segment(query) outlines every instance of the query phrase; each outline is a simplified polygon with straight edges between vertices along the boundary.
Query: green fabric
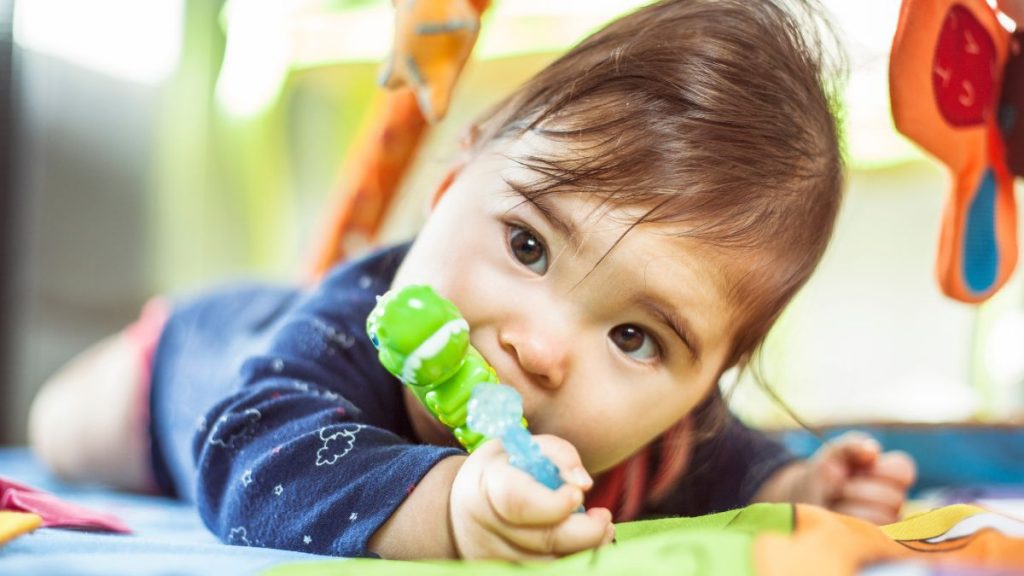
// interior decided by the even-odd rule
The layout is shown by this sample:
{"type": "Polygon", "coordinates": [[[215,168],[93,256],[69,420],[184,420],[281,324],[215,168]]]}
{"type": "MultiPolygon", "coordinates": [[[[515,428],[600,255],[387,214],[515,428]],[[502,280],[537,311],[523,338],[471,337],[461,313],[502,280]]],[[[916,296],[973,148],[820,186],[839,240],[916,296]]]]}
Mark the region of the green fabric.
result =
{"type": "Polygon", "coordinates": [[[763,532],[791,533],[793,528],[793,507],[788,504],[758,504],[746,508],[705,516],[690,518],[671,518],[617,524],[617,543],[592,551],[587,551],[544,564],[514,564],[506,562],[448,561],[416,562],[358,559],[299,563],[280,565],[264,573],[265,576],[429,576],[438,575],[509,576],[527,574],[538,576],[642,574],[646,576],[709,576],[723,574],[741,576],[754,575],[754,569],[751,546],[756,535],[763,532]]]}
{"type": "Polygon", "coordinates": [[[755,504],[747,507],[709,515],[685,518],[679,517],[621,523],[616,525],[616,540],[621,542],[668,531],[685,530],[735,530],[755,534],[763,532],[791,533],[793,529],[793,507],[789,504],[755,504]]]}

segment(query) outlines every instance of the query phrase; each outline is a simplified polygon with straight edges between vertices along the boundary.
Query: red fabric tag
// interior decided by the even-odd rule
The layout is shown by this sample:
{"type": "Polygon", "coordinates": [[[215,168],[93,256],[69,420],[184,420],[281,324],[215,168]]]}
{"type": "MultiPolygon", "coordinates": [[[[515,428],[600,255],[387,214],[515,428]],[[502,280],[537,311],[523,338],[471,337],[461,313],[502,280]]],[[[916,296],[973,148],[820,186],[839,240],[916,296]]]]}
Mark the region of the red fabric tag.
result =
{"type": "Polygon", "coordinates": [[[34,513],[42,518],[44,527],[72,528],[128,534],[133,532],[120,519],[111,514],[94,511],[62,500],[54,495],[20,484],[0,475],[0,510],[7,510],[34,513]]]}

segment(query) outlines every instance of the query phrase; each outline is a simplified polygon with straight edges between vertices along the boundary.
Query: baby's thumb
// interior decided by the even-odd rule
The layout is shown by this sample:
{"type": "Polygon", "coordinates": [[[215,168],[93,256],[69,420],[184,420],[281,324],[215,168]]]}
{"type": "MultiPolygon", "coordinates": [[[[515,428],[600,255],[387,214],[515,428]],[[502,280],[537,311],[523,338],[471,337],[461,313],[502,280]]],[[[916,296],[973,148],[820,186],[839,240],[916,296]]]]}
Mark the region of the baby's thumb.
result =
{"type": "Polygon", "coordinates": [[[558,468],[563,480],[578,487],[586,493],[593,485],[593,480],[583,465],[579,453],[571,443],[559,437],[551,435],[538,435],[534,437],[541,449],[542,453],[550,459],[558,468]]]}

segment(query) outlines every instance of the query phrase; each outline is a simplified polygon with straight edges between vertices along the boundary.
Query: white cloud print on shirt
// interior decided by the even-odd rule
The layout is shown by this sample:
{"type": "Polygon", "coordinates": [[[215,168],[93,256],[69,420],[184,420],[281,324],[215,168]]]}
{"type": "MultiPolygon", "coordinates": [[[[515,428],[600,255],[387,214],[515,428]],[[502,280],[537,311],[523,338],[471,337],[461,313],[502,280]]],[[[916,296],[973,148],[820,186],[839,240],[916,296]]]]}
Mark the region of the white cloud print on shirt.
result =
{"type": "Polygon", "coordinates": [[[316,466],[328,465],[332,465],[345,456],[354,448],[357,434],[364,426],[357,423],[354,427],[346,428],[329,435],[325,435],[327,429],[326,427],[319,429],[319,435],[324,445],[316,451],[316,466]]]}

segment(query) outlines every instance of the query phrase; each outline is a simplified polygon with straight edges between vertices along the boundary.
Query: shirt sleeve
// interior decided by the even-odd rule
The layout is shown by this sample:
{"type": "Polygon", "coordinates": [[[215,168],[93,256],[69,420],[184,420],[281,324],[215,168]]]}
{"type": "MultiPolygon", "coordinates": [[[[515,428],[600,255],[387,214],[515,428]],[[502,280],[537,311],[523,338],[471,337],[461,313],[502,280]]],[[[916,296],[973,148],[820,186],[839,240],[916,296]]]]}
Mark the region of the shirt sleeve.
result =
{"type": "Polygon", "coordinates": [[[781,468],[797,459],[782,444],[767,437],[761,432],[748,428],[728,411],[719,433],[697,443],[693,449],[689,467],[674,490],[647,512],[654,516],[673,515],[694,516],[708,514],[747,506],[765,481],[781,468]]]}
{"type": "Polygon", "coordinates": [[[200,422],[192,445],[196,463],[197,503],[203,521],[222,541],[232,544],[278,548],[340,556],[369,556],[368,541],[440,459],[464,452],[455,448],[413,444],[407,438],[411,434],[402,401],[400,384],[380,367],[362,327],[374,297],[333,292],[329,283],[291,311],[265,349],[253,355],[242,365],[237,392],[217,403],[200,422]]]}

